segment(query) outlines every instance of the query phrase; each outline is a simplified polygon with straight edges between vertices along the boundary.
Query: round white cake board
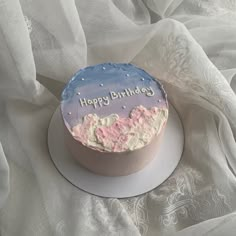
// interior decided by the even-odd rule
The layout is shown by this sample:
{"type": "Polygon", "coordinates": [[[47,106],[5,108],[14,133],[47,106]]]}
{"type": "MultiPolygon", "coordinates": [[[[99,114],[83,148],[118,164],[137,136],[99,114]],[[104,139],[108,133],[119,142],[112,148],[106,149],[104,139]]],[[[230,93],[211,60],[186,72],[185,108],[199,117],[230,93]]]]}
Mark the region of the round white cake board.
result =
{"type": "Polygon", "coordinates": [[[105,197],[123,198],[135,196],[142,194],[151,190],[158,186],[169,177],[176,167],[182,155],[184,143],[184,137],[183,128],[179,117],[173,106],[170,105],[169,116],[165,132],[155,159],[142,170],[131,175],[118,177],[110,177],[93,174],[93,173],[80,166],[71,156],[64,143],[63,122],[61,117],[59,107],[55,112],[50,123],[48,133],[48,144],[51,157],[56,167],[63,176],[71,183],[82,190],[95,195],[105,197]]]}

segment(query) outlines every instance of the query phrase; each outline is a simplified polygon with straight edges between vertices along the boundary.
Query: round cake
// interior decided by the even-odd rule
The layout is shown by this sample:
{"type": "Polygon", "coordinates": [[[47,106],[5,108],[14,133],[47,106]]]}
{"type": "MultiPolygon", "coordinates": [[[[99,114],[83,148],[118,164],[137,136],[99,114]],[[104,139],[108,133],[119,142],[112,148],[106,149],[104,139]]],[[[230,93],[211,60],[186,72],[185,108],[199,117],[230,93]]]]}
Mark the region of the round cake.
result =
{"type": "Polygon", "coordinates": [[[68,83],[62,92],[61,109],[62,118],[64,122],[65,138],[65,142],[68,149],[76,160],[84,167],[97,174],[112,176],[117,176],[128,175],[138,171],[145,167],[156,155],[161,138],[163,134],[168,117],[168,107],[167,96],[161,83],[143,70],[131,64],[122,64],[106,63],[93,66],[87,67],[78,71],[68,83]]]}

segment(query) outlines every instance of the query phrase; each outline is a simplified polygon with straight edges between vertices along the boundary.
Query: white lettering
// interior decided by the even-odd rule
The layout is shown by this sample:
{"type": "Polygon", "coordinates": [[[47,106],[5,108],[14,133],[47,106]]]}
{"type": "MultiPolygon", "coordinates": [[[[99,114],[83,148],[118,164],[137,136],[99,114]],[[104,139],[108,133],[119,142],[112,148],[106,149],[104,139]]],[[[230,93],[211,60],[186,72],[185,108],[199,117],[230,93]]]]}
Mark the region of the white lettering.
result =
{"type": "Polygon", "coordinates": [[[115,92],[111,91],[110,94],[112,100],[113,100],[117,98],[118,98],[118,96],[115,92]]]}
{"type": "Polygon", "coordinates": [[[98,103],[100,107],[102,107],[103,101],[103,100],[100,96],[98,99],[98,103]]]}
{"type": "Polygon", "coordinates": [[[146,93],[147,92],[146,88],[142,88],[141,91],[142,93],[146,93]]]}
{"type": "Polygon", "coordinates": [[[102,103],[106,106],[109,105],[109,97],[107,96],[105,97],[103,97],[104,103],[102,103]]]}
{"type": "Polygon", "coordinates": [[[153,96],[155,95],[153,94],[155,94],[153,89],[151,88],[153,87],[151,87],[147,88],[148,92],[147,92],[146,96],[150,96],[148,97],[153,96]]]}
{"type": "Polygon", "coordinates": [[[119,99],[122,98],[126,97],[141,94],[139,93],[144,93],[145,95],[149,97],[154,96],[155,93],[152,87],[146,87],[148,88],[142,87],[144,88],[139,88],[137,85],[133,90],[129,88],[122,90],[124,91],[118,92],[110,91],[109,94],[110,96],[99,97],[91,99],[81,98],[79,100],[81,107],[92,105],[95,109],[99,106],[100,107],[104,106],[108,106],[110,104],[110,100],[113,100],[119,98],[119,99]]]}
{"type": "Polygon", "coordinates": [[[78,99],[80,100],[80,104],[83,108],[83,106],[87,106],[88,105],[86,99],[84,97],[83,99],[78,99]]]}
{"type": "Polygon", "coordinates": [[[130,94],[130,96],[135,95],[135,92],[129,88],[128,90],[130,94]]]}
{"type": "Polygon", "coordinates": [[[141,93],[140,89],[138,88],[140,87],[136,87],[135,90],[136,95],[137,94],[141,93]]]}
{"type": "Polygon", "coordinates": [[[126,96],[126,92],[121,92],[122,97],[125,97],[126,96]]]}
{"type": "Polygon", "coordinates": [[[96,98],[91,101],[93,101],[93,105],[95,109],[98,101],[96,98]]]}

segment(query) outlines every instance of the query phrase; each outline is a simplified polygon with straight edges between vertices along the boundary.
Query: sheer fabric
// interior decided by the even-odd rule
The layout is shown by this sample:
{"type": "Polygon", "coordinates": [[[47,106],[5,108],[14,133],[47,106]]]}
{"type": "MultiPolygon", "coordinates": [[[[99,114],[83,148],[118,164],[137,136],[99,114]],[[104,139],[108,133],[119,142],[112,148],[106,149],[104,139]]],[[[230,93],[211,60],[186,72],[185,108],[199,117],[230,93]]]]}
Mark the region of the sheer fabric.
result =
{"type": "Polygon", "coordinates": [[[0,0],[0,232],[1,236],[64,235],[177,235],[223,235],[233,235],[235,231],[236,191],[236,145],[235,141],[236,127],[236,1],[228,0],[223,1],[217,0],[170,0],[166,1],[156,0],[99,0],[95,1],[77,0],[62,1],[50,0],[0,0]],[[47,145],[47,130],[51,116],[59,104],[60,91],[72,75],[81,67],[107,61],[116,62],[130,62],[139,66],[163,81],[170,101],[174,104],[182,120],[185,134],[185,149],[180,163],[170,178],[153,191],[137,197],[119,200],[102,198],[90,195],[74,187],[57,172],[49,156],[47,145]]]}

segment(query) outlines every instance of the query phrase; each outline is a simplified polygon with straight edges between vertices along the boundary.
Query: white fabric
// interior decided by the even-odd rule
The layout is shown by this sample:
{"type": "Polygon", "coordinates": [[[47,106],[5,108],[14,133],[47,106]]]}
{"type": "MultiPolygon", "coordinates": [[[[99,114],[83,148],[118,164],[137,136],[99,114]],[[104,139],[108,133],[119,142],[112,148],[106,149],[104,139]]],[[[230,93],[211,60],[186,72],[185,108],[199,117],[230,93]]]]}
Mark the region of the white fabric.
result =
{"type": "Polygon", "coordinates": [[[72,1],[40,0],[0,0],[0,175],[0,236],[65,235],[172,235],[225,235],[234,235],[236,222],[235,214],[236,208],[236,145],[235,141],[236,127],[236,0],[165,0],[99,0],[95,1],[77,0],[72,1]],[[181,116],[185,132],[185,147],[183,157],[178,167],[169,179],[156,189],[142,196],[126,199],[105,199],[90,195],[74,187],[57,172],[49,156],[47,145],[47,129],[52,115],[59,103],[54,95],[59,96],[64,84],[76,70],[84,66],[107,61],[118,62],[131,62],[143,68],[164,82],[170,100],[175,106],[181,116]]]}

